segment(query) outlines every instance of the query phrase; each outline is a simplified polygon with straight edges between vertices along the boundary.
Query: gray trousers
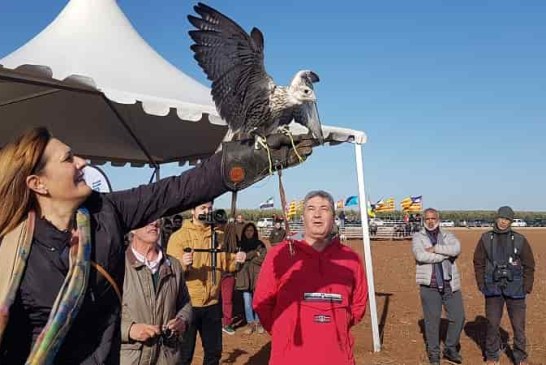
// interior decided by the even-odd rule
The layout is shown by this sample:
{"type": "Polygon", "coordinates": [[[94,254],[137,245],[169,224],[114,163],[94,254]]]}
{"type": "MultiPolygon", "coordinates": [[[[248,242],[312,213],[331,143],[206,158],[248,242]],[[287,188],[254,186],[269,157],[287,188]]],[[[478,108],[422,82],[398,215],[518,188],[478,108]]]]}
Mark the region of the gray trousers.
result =
{"type": "Polygon", "coordinates": [[[513,351],[514,358],[517,363],[527,358],[525,329],[526,305],[525,299],[513,299],[501,296],[494,297],[486,297],[486,315],[488,322],[486,334],[486,342],[485,355],[488,360],[498,360],[501,350],[501,340],[499,332],[499,328],[504,308],[506,302],[508,313],[514,334],[513,351]]]}
{"type": "Polygon", "coordinates": [[[445,343],[445,350],[448,351],[456,352],[459,345],[460,337],[465,320],[464,315],[464,310],[461,291],[452,292],[448,285],[443,293],[439,292],[437,288],[432,288],[422,285],[420,288],[420,293],[425,325],[425,332],[426,344],[428,356],[431,361],[439,361],[440,357],[440,325],[441,321],[442,307],[445,308],[447,320],[449,321],[445,343]]]}

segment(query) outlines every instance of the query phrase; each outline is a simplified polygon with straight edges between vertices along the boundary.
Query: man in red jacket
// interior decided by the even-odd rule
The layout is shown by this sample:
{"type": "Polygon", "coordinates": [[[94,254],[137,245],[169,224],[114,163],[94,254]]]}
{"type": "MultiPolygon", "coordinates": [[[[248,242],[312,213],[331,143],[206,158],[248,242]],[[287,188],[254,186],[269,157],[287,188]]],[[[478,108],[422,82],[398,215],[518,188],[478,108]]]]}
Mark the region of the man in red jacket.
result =
{"type": "Polygon", "coordinates": [[[338,237],[332,237],[335,213],[333,199],[329,193],[322,191],[312,191],[304,198],[304,236],[302,241],[286,241],[270,249],[260,272],[254,297],[253,305],[263,326],[272,336],[271,365],[282,364],[344,365],[355,364],[353,353],[353,339],[350,333],[350,328],[361,320],[365,312],[367,297],[367,285],[362,262],[358,254],[346,246],[341,244],[338,237]]]}

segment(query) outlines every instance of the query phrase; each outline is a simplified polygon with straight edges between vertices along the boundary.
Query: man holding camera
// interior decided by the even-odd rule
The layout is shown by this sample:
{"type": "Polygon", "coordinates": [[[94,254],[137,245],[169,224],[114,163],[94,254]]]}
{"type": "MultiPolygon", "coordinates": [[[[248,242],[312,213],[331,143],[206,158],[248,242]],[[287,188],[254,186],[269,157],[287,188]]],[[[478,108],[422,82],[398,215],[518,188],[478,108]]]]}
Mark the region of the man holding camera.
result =
{"type": "Polygon", "coordinates": [[[165,254],[159,244],[160,228],[159,219],[139,229],[134,230],[129,234],[130,244],[126,252],[125,276],[123,290],[123,301],[121,332],[122,343],[120,356],[121,364],[126,365],[152,364],[161,365],[175,365],[179,364],[181,354],[180,350],[182,336],[191,320],[192,310],[182,268],[178,260],[165,254]]]}
{"type": "Polygon", "coordinates": [[[424,227],[413,235],[412,248],[416,263],[416,281],[419,286],[421,302],[423,311],[426,343],[428,357],[431,365],[440,365],[440,330],[442,307],[445,308],[449,323],[446,336],[443,357],[451,363],[462,364],[462,357],[459,352],[460,335],[464,324],[464,310],[461,289],[461,281],[456,260],[460,253],[461,247],[459,240],[452,233],[439,228],[440,219],[439,212],[435,209],[429,208],[424,211],[424,227]]]}
{"type": "Polygon", "coordinates": [[[524,236],[511,230],[511,224],[514,218],[514,212],[510,207],[504,206],[499,208],[493,229],[483,234],[476,247],[473,260],[477,285],[485,297],[485,309],[488,322],[485,347],[486,364],[491,365],[499,364],[499,358],[502,350],[499,329],[505,302],[514,333],[514,346],[513,353],[516,364],[523,365],[528,364],[527,360],[525,331],[526,295],[531,293],[534,280],[534,270],[535,264],[532,249],[524,236]]]}
{"type": "Polygon", "coordinates": [[[173,233],[168,243],[167,252],[180,260],[182,264],[193,308],[193,321],[185,333],[182,349],[182,359],[180,364],[191,364],[194,354],[197,331],[199,332],[204,352],[203,365],[216,365],[220,362],[222,350],[222,310],[219,302],[220,286],[222,271],[234,272],[237,268],[237,263],[244,263],[246,256],[244,252],[234,253],[193,251],[211,249],[211,243],[216,236],[219,246],[223,239],[223,233],[217,229],[216,225],[225,223],[225,214],[212,210],[212,202],[207,202],[195,207],[191,211],[192,219],[184,221],[181,229],[173,233]],[[216,266],[213,271],[212,262],[216,262],[216,266]],[[216,255],[215,260],[212,255],[216,255]]]}

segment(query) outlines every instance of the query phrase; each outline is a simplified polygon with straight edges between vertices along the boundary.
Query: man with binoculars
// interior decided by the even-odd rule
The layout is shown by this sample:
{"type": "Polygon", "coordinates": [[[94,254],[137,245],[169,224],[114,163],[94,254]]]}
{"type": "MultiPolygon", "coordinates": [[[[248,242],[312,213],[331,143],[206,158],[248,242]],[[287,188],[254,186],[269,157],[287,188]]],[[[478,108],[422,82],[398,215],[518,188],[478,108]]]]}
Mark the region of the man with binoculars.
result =
{"type": "Polygon", "coordinates": [[[220,362],[222,350],[222,312],[219,300],[221,275],[223,271],[233,272],[237,270],[237,263],[244,263],[246,256],[245,252],[233,253],[221,252],[216,249],[223,242],[223,232],[218,229],[227,222],[225,211],[212,209],[212,202],[207,202],[192,208],[192,220],[185,220],[180,230],[172,234],[168,242],[167,253],[179,259],[182,264],[193,308],[193,319],[189,327],[185,332],[182,347],[182,359],[180,364],[191,364],[194,354],[197,331],[199,332],[204,352],[203,364],[210,365],[216,365],[220,362]]]}
{"type": "Polygon", "coordinates": [[[477,284],[480,290],[485,295],[485,309],[488,322],[486,334],[485,349],[486,364],[491,365],[499,364],[499,360],[502,350],[499,327],[505,303],[514,333],[513,352],[515,363],[519,365],[528,365],[527,359],[525,329],[526,295],[531,293],[533,285],[535,264],[532,249],[524,236],[511,230],[511,224],[514,218],[514,212],[510,207],[504,206],[498,209],[496,220],[492,230],[483,234],[476,247],[473,260],[477,284]]]}

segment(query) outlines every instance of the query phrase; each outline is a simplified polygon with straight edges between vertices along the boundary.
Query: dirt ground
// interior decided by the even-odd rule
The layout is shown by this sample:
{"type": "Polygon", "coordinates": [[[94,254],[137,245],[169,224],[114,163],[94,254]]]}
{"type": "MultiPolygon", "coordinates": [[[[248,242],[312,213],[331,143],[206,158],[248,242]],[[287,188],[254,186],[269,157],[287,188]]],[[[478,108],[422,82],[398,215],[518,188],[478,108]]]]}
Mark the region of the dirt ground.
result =
{"type": "MultiPolygon", "coordinates": [[[[365,319],[352,330],[355,340],[355,353],[357,364],[384,365],[409,365],[428,364],[422,330],[422,314],[417,285],[415,283],[415,266],[411,248],[411,241],[372,241],[372,249],[378,317],[382,342],[382,350],[377,353],[373,352],[370,316],[368,309],[365,319]]],[[[465,364],[476,365],[483,363],[481,348],[485,335],[484,301],[475,284],[472,262],[473,251],[482,231],[478,229],[457,229],[453,231],[462,242],[462,253],[458,261],[462,277],[462,287],[466,316],[466,322],[461,338],[462,353],[465,364]]],[[[520,231],[527,237],[533,249],[537,266],[533,293],[527,299],[527,338],[531,364],[546,365],[546,268],[546,229],[524,229],[520,231]]],[[[243,335],[243,328],[238,328],[236,334],[231,336],[224,334],[223,363],[256,365],[267,364],[270,350],[270,338],[267,334],[261,335],[243,335]]],[[[512,332],[506,312],[501,325],[501,333],[509,337],[508,343],[511,344],[512,332]]],[[[351,240],[347,243],[362,254],[362,241],[351,240]]],[[[193,364],[202,364],[202,352],[198,347],[193,364]]],[[[507,356],[503,355],[501,364],[510,364],[507,356]]]]}

